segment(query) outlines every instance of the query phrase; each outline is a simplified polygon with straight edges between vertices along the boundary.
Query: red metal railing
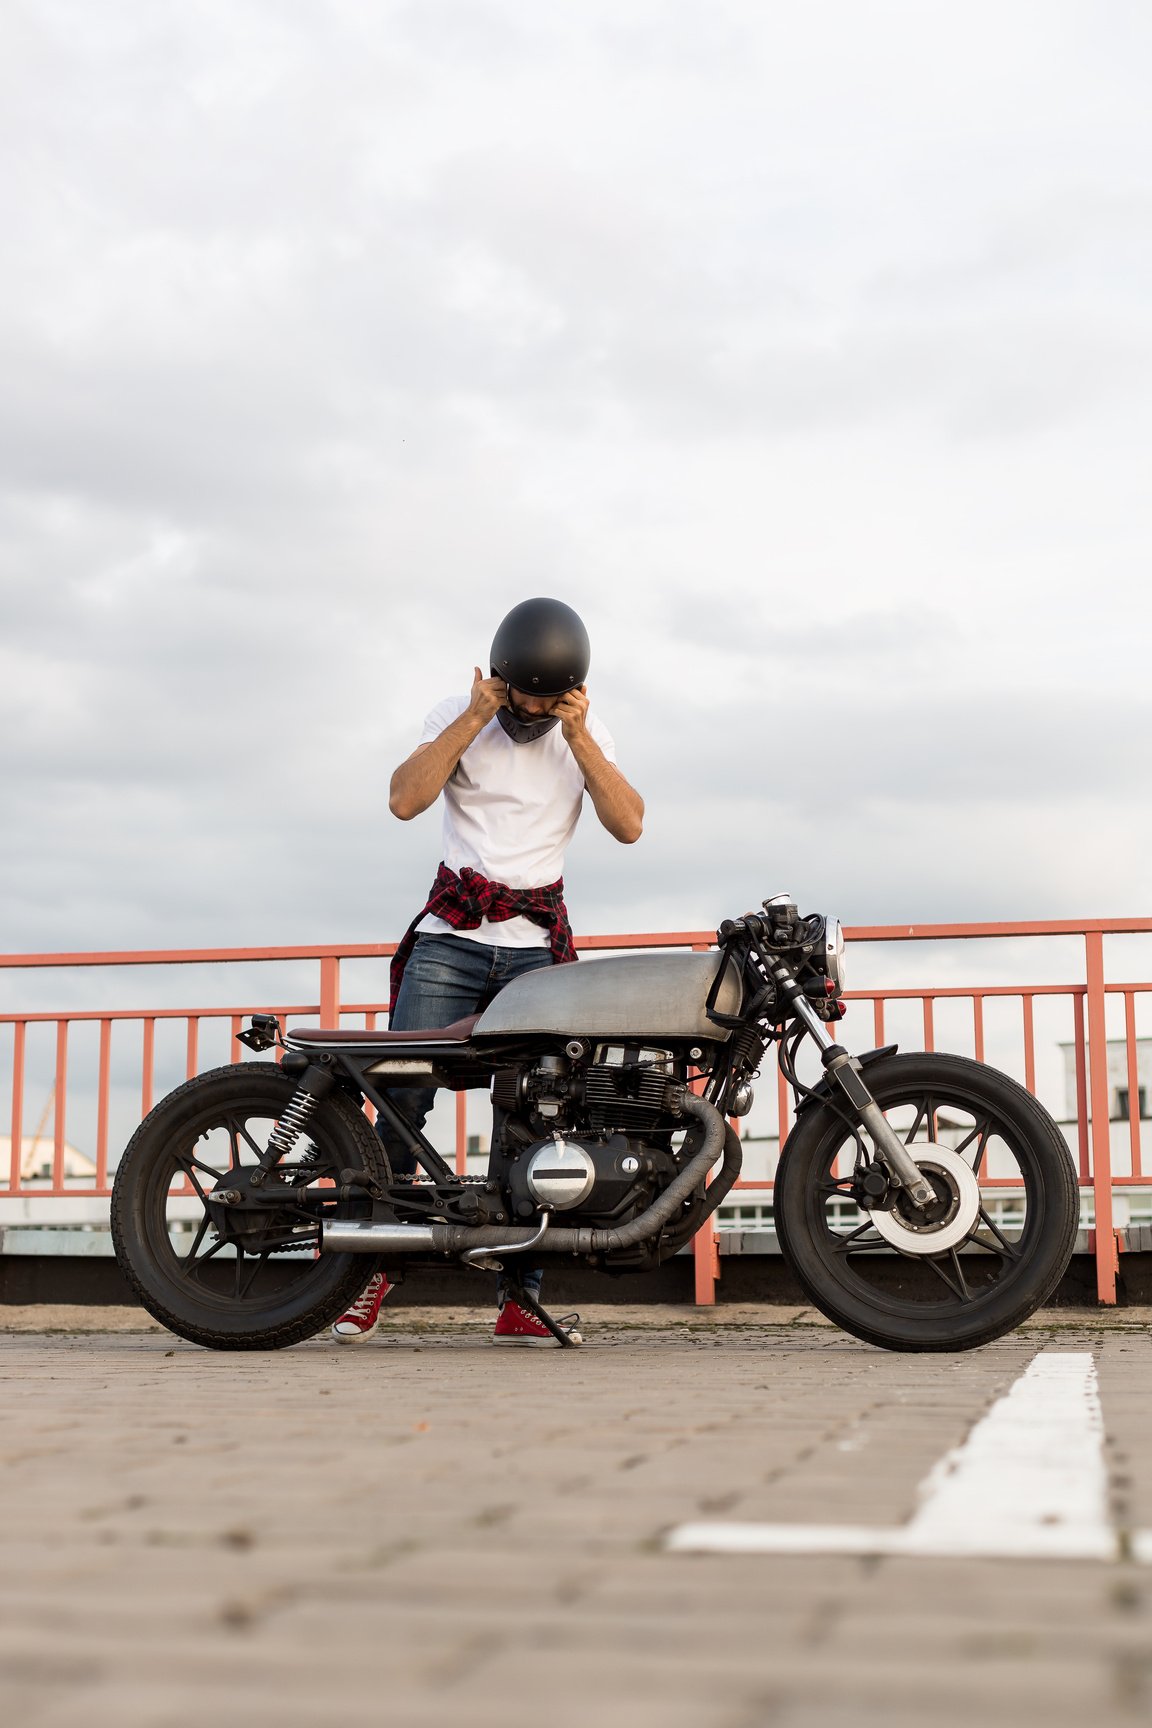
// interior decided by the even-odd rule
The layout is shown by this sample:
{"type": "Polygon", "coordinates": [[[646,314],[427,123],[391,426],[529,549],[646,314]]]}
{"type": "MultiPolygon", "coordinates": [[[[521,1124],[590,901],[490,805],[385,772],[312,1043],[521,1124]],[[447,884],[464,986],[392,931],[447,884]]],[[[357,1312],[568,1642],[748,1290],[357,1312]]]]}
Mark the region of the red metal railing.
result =
{"type": "MultiPolygon", "coordinates": [[[[386,1012],[380,1001],[344,1001],[341,985],[342,963],[389,960],[395,943],[202,950],[161,950],[0,956],[0,977],[18,970],[71,968],[86,978],[99,968],[318,963],[318,1001],[257,999],[223,1006],[76,1009],[1,1013],[0,1029],[11,1027],[8,1049],[10,1146],[6,1172],[0,1168],[0,1201],[107,1199],[110,1173],[127,1133],[114,1119],[114,1101],[129,1127],[152,1107],[158,1084],[157,1034],[169,1046],[159,1079],[163,1089],[201,1070],[206,1042],[216,1043],[215,1061],[241,1060],[248,1054],[235,1040],[245,1017],[256,1010],[333,1025],[351,1019],[373,1028],[386,1012]],[[38,1076],[37,1098],[49,1090],[43,1116],[46,1174],[28,1175],[30,1068],[38,1076]],[[82,1092],[89,1153],[80,1161],[69,1146],[71,1068],[74,1099],[82,1092]],[[84,1084],[75,1083],[73,1051],[83,1037],[87,1042],[84,1084]],[[179,1062],[171,1055],[172,1035],[181,1031],[179,1062]],[[33,1062],[30,1042],[48,1050],[33,1062]],[[123,1075],[135,1076],[128,1092],[123,1075]]],[[[958,1004],[970,1004],[970,1025],[949,1030],[949,1047],[965,1040],[978,1060],[988,1054],[988,1015],[997,1013],[996,1047],[988,1058],[1011,1068],[1031,1091],[1038,1092],[1037,1013],[1066,1012],[1074,1095],[1071,1134],[1082,1189],[1090,1202],[1099,1301],[1113,1304],[1124,1232],[1114,1225],[1114,1197],[1126,1190],[1152,1190],[1142,1164],[1138,1011],[1152,994],[1152,983],[1107,979],[1104,938],[1152,935],[1152,919],[865,927],[847,930],[853,974],[891,944],[929,945],[939,960],[941,943],[1075,938],[1083,954],[1083,975],[1071,982],[1019,981],[1020,949],[1012,950],[1011,981],[973,985],[918,983],[856,988],[847,994],[852,1007],[843,1036],[853,1050],[884,1042],[893,1019],[920,1005],[912,1036],[901,1026],[901,1044],[935,1048],[938,1020],[958,1004]],[[1114,1166],[1108,1061],[1110,1009],[1123,1059],[1129,1102],[1123,1170],[1114,1166]],[[1014,1053],[998,1009],[1018,1003],[1014,1053]]],[[[706,948],[713,942],[710,931],[584,937],[577,942],[581,952],[646,948],[706,948]]],[[[709,1226],[695,1238],[696,1301],[712,1303],[720,1270],[717,1231],[709,1226]]],[[[468,1097],[455,1096],[456,1167],[467,1167],[468,1097]]],[[[789,1092],[780,1078],[775,1090],[775,1134],[760,1138],[780,1143],[789,1125],[789,1092]]],[[[742,1180],[739,1190],[771,1192],[771,1172],[742,1180]]],[[[0,1041],[0,1089],[5,1058],[0,1041]]]]}

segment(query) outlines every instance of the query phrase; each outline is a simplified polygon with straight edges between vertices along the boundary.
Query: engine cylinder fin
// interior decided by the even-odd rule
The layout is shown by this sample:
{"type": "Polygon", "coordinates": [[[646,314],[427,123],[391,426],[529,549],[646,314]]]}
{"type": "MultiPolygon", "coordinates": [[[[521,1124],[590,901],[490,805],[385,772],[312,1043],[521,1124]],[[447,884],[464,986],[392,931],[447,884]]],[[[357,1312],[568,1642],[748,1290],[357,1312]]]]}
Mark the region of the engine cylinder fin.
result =
{"type": "Polygon", "coordinates": [[[643,1132],[664,1112],[666,1105],[667,1075],[656,1069],[595,1065],[586,1070],[585,1097],[590,1124],[597,1131],[621,1129],[627,1132],[643,1132]]]}

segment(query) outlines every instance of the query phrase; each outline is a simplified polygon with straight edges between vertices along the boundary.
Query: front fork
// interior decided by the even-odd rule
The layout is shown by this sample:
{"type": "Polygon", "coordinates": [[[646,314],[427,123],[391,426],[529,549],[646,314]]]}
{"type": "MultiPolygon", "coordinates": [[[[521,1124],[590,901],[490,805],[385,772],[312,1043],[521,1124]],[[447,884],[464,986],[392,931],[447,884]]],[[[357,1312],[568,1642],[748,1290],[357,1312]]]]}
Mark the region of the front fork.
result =
{"type": "Polygon", "coordinates": [[[846,1049],[836,1043],[789,971],[783,966],[773,969],[781,990],[819,1048],[825,1072],[844,1094],[868,1132],[891,1175],[918,1208],[923,1209],[936,1199],[934,1188],[923,1176],[907,1148],[888,1122],[863,1081],[859,1064],[846,1049]]]}

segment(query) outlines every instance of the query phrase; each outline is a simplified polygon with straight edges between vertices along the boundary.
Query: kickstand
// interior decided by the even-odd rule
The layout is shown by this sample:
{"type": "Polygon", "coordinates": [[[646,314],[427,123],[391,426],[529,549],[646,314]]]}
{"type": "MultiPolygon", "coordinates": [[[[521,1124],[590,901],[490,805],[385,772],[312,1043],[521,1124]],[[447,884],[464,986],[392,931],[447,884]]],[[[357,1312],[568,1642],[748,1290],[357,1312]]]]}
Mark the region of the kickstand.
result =
{"type": "Polygon", "coordinates": [[[541,1322],[564,1348],[576,1348],[568,1334],[523,1286],[509,1279],[505,1285],[510,1298],[541,1322]]]}

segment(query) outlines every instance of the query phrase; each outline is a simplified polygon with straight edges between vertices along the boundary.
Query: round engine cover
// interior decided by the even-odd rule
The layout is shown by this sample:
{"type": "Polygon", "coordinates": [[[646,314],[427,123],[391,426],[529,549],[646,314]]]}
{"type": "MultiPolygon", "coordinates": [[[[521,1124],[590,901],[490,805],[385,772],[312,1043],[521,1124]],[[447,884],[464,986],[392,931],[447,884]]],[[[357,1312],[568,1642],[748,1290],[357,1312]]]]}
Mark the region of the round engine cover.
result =
{"type": "Polygon", "coordinates": [[[558,1138],[544,1143],[530,1155],[526,1171],[526,1178],[529,1191],[538,1204],[548,1204],[560,1210],[580,1205],[591,1192],[595,1182],[595,1166],[589,1153],[579,1145],[558,1138]]]}

